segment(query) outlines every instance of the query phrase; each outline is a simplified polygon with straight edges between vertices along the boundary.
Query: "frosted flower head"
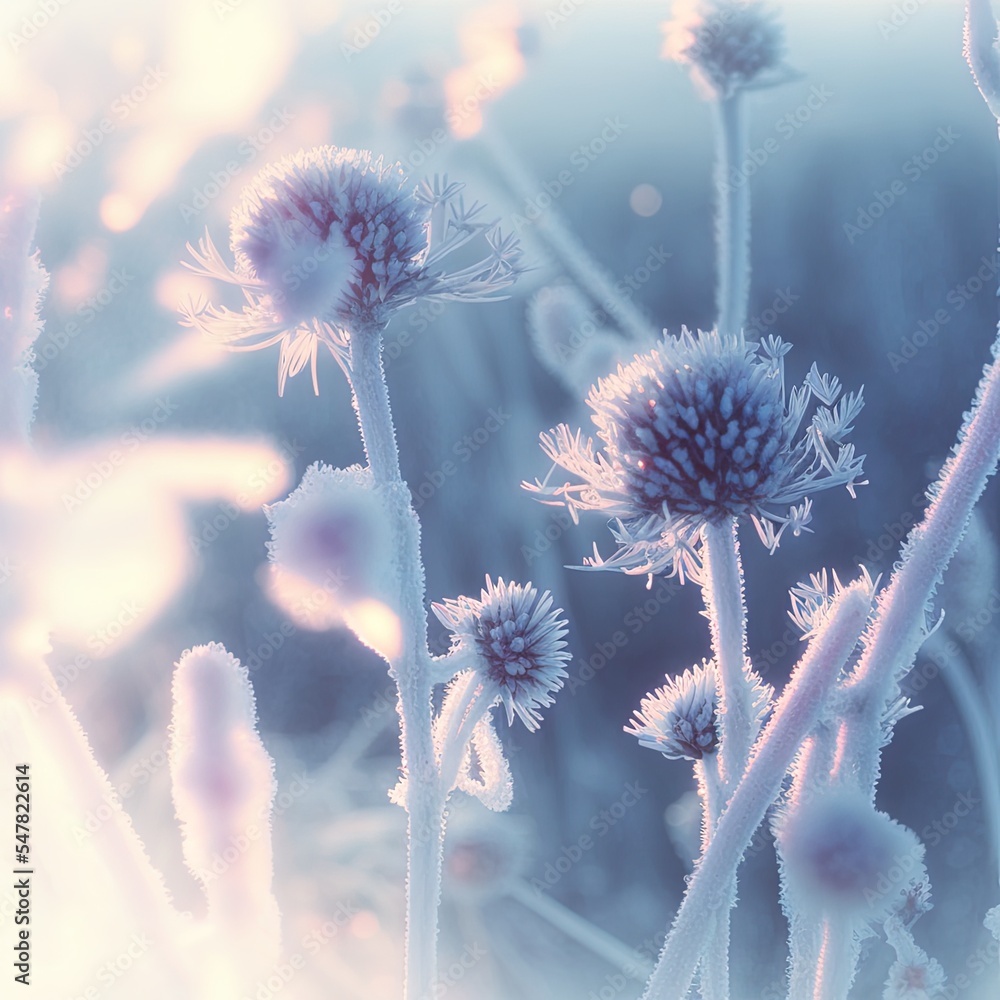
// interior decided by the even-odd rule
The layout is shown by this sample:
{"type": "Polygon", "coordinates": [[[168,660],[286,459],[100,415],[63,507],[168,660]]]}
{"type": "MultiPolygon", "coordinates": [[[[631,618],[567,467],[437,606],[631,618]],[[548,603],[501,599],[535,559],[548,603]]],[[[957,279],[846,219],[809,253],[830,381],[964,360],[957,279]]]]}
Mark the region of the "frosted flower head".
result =
{"type": "Polygon", "coordinates": [[[926,874],[923,867],[923,848],[915,834],[876,809],[862,792],[849,788],[834,788],[801,802],[793,802],[776,825],[777,839],[788,884],[801,894],[803,905],[873,920],[884,919],[897,906],[901,891],[926,874]]]}
{"type": "Polygon", "coordinates": [[[840,397],[840,382],[812,368],[801,387],[785,393],[783,357],[790,347],[772,336],[757,344],[713,331],[694,335],[685,329],[680,336],[667,336],[651,353],[640,355],[594,386],[587,400],[604,450],[596,451],[593,440],[563,425],[540,437],[544,452],[560,467],[582,482],[551,485],[555,468],[543,483],[525,485],[551,503],[565,504],[575,519],[579,511],[598,510],[615,519],[612,530],[619,547],[611,560],[595,555],[586,566],[646,574],[673,571],[696,576],[699,564],[696,551],[702,526],[722,524],[731,518],[752,519],[762,541],[773,552],[787,528],[797,535],[811,522],[811,493],[843,484],[852,492],[861,475],[863,459],[845,439],[863,405],[861,392],[840,397]],[[820,403],[804,431],[800,428],[813,399],[820,403]]]}
{"type": "Polygon", "coordinates": [[[190,270],[237,285],[249,303],[240,313],[202,303],[185,308],[185,322],[235,349],[252,350],[280,343],[279,392],[288,378],[310,364],[317,392],[316,358],[319,345],[325,345],[345,369],[350,332],[382,328],[394,311],[422,298],[469,300],[495,298],[515,280],[521,251],[516,241],[502,237],[495,224],[481,220],[482,206],[465,207],[461,185],[440,181],[415,185],[398,164],[388,165],[368,152],[324,146],[294,154],[266,168],[246,190],[231,219],[231,246],[236,266],[228,267],[207,232],[196,248],[188,247],[195,261],[190,270]],[[452,273],[442,269],[444,258],[479,235],[489,248],[485,257],[452,273]]]}
{"type": "Polygon", "coordinates": [[[505,708],[509,725],[517,714],[529,730],[537,729],[541,720],[538,709],[553,704],[552,694],[561,688],[567,673],[564,666],[572,657],[565,649],[566,621],[560,619],[561,609],[552,610],[552,597],[547,591],[540,596],[532,584],[507,584],[501,577],[495,585],[488,576],[480,600],[464,597],[432,605],[435,616],[453,632],[453,652],[462,651],[472,654],[473,665],[483,680],[495,689],[505,708]]]}
{"type": "Polygon", "coordinates": [[[373,597],[385,600],[391,597],[391,574],[394,563],[392,533],[380,495],[372,481],[370,471],[357,466],[341,470],[316,462],[307,469],[299,486],[284,500],[264,507],[272,536],[267,548],[272,562],[283,571],[314,587],[329,591],[338,605],[373,597]]]}
{"type": "Polygon", "coordinates": [[[716,674],[714,664],[708,661],[685,672],[682,676],[667,679],[667,684],[644,698],[625,731],[637,737],[642,746],[658,751],[668,758],[698,760],[717,751],[718,744],[716,674]]]}
{"type": "Polygon", "coordinates": [[[777,19],[777,12],[758,0],[680,0],[674,7],[672,19],[664,23],[663,56],[691,67],[697,83],[712,97],[725,98],[742,89],[766,87],[782,80],[781,72],[785,47],[783,29],[777,19]]]}
{"type": "Polygon", "coordinates": [[[941,1000],[945,995],[947,978],[941,965],[918,946],[909,930],[898,921],[890,919],[885,926],[886,939],[896,952],[896,960],[890,968],[882,1000],[941,1000]]]}

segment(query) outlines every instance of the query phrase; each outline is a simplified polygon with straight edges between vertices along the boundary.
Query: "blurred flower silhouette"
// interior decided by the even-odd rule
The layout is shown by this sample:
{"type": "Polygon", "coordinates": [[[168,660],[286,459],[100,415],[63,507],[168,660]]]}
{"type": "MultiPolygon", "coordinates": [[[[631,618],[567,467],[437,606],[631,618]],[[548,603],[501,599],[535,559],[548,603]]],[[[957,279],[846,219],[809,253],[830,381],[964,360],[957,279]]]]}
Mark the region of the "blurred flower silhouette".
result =
{"type": "Polygon", "coordinates": [[[751,518],[763,543],[773,552],[788,526],[797,535],[811,521],[811,492],[844,484],[852,492],[862,473],[863,456],[856,457],[853,445],[842,442],[863,405],[861,392],[840,397],[840,382],[812,368],[801,387],[785,394],[783,356],[791,347],[775,337],[748,344],[742,335],[724,336],[715,331],[693,335],[685,329],[598,383],[587,398],[605,451],[596,453],[593,440],[562,425],[541,436],[542,448],[555,464],[584,482],[551,486],[547,482],[524,485],[552,503],[564,504],[576,519],[579,511],[597,510],[617,518],[612,530],[619,544],[618,552],[606,562],[596,553],[585,565],[634,573],[659,573],[671,566],[682,575],[698,574],[697,548],[701,527],[735,518],[751,518]],[[798,431],[813,397],[821,402],[804,433],[798,431]],[[774,510],[789,504],[786,514],[774,510]]]}
{"type": "Polygon", "coordinates": [[[501,577],[495,585],[488,576],[479,601],[464,596],[432,606],[437,618],[454,633],[453,649],[474,653],[477,672],[493,687],[506,708],[508,723],[512,724],[516,712],[529,730],[537,729],[541,720],[538,708],[553,704],[552,693],[561,688],[566,674],[565,665],[572,657],[565,650],[566,622],[558,618],[562,610],[550,611],[552,599],[548,591],[539,596],[533,585],[507,584],[501,577]]]}
{"type": "Polygon", "coordinates": [[[422,298],[445,300],[482,300],[498,297],[515,278],[521,249],[515,239],[503,237],[494,222],[480,221],[481,205],[466,206],[460,195],[462,185],[441,180],[414,185],[399,165],[388,165],[368,152],[325,146],[292,155],[265,169],[247,189],[231,220],[231,243],[236,267],[227,266],[208,233],[190,251],[195,261],[190,270],[240,287],[249,303],[240,313],[202,302],[184,307],[185,322],[236,350],[254,350],[280,343],[279,394],[287,381],[309,364],[318,394],[316,363],[319,345],[325,345],[346,372],[348,343],[351,330],[382,329],[394,311],[422,298]],[[489,246],[485,257],[451,273],[440,268],[445,258],[480,234],[489,246]]]}
{"type": "Polygon", "coordinates": [[[696,82],[712,96],[723,99],[742,89],[758,89],[784,82],[788,71],[781,65],[785,47],[782,27],[777,18],[777,12],[757,0],[682,0],[675,4],[672,19],[664,23],[663,56],[692,67],[696,82]]]}

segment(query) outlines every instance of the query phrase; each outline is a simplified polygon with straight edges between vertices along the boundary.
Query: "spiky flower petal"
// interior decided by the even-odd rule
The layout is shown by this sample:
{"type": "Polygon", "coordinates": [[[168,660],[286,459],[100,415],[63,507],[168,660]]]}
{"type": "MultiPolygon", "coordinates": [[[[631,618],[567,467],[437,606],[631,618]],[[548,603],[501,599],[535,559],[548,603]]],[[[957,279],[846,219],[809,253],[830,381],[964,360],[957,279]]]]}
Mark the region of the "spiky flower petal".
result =
{"type": "Polygon", "coordinates": [[[706,661],[701,665],[687,670],[680,676],[667,679],[667,683],[644,698],[625,731],[637,737],[642,746],[658,751],[668,758],[699,760],[707,754],[715,753],[719,742],[717,719],[717,684],[714,663],[706,661]]]}
{"type": "Polygon", "coordinates": [[[326,346],[346,371],[349,332],[383,327],[393,312],[421,298],[466,300],[495,298],[515,280],[520,251],[516,241],[502,237],[494,223],[481,221],[482,206],[466,207],[460,195],[462,185],[440,181],[416,185],[397,164],[389,166],[369,152],[324,146],[294,154],[266,168],[246,190],[231,219],[231,245],[236,267],[228,267],[208,234],[190,251],[195,261],[192,271],[240,286],[249,304],[240,313],[203,303],[185,308],[185,321],[234,349],[252,350],[280,343],[279,393],[288,378],[310,364],[317,393],[316,357],[320,345],[326,346]],[[481,260],[450,273],[439,268],[445,257],[477,236],[483,236],[489,251],[481,260]]]}
{"type": "Polygon", "coordinates": [[[639,574],[673,571],[696,575],[700,528],[735,517],[752,520],[762,541],[773,551],[787,528],[797,536],[811,521],[811,492],[842,485],[852,492],[859,483],[863,461],[844,440],[863,405],[861,393],[840,397],[840,382],[811,369],[802,387],[785,394],[783,357],[790,347],[772,336],[757,344],[713,331],[693,335],[685,328],[680,336],[666,336],[651,353],[640,355],[592,388],[588,401],[604,450],[563,425],[540,437],[543,449],[553,462],[583,482],[552,486],[547,483],[524,484],[550,502],[565,504],[575,518],[580,510],[597,510],[616,518],[612,528],[620,549],[611,560],[596,555],[587,565],[639,574]],[[820,402],[804,432],[799,430],[812,399],[820,402]]]}
{"type": "Polygon", "coordinates": [[[697,82],[712,96],[724,99],[740,89],[765,87],[783,81],[784,32],[773,9],[758,0],[682,0],[674,5],[672,19],[664,23],[663,55],[691,67],[697,82]]]}
{"type": "Polygon", "coordinates": [[[537,729],[542,717],[537,709],[553,704],[552,694],[561,688],[566,675],[565,665],[572,657],[565,649],[566,621],[558,619],[562,609],[552,610],[552,597],[547,591],[540,596],[532,584],[507,584],[501,577],[495,585],[488,576],[479,601],[465,596],[432,605],[436,617],[453,632],[453,651],[463,650],[472,654],[475,668],[503,702],[510,725],[517,713],[529,730],[537,729]]]}

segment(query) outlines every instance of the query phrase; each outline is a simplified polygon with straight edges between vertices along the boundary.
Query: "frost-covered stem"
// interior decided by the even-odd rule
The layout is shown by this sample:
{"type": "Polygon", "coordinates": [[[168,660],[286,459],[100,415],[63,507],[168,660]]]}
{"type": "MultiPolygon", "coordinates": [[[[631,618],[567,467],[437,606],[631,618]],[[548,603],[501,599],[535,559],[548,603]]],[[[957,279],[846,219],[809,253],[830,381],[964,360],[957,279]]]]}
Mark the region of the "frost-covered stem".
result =
{"type": "Polygon", "coordinates": [[[711,933],[714,916],[733,899],[731,889],[742,858],[768,808],[780,791],[783,779],[798,750],[815,725],[828,696],[856,644],[867,619],[870,597],[867,587],[859,582],[843,590],[833,603],[825,623],[816,632],[757,743],[752,760],[719,821],[713,838],[695,870],[642,1000],[684,1000],[711,933]]]}
{"type": "Polygon", "coordinates": [[[715,179],[718,199],[717,240],[718,275],[717,298],[718,328],[723,335],[739,334],[745,324],[749,290],[750,193],[748,181],[740,172],[747,145],[746,128],[742,93],[738,91],[719,100],[717,104],[718,153],[715,179]],[[732,179],[739,179],[741,183],[732,183],[732,179]]]}
{"type": "Polygon", "coordinates": [[[995,470],[1000,456],[1000,364],[996,359],[1000,353],[1000,337],[992,347],[994,360],[987,368],[978,390],[976,403],[959,436],[959,446],[942,471],[932,492],[934,497],[922,521],[908,536],[900,564],[886,590],[879,596],[877,616],[855,672],[845,687],[848,703],[841,740],[846,752],[839,773],[853,776],[859,787],[873,794],[879,770],[880,718],[896,682],[913,662],[925,637],[926,609],[965,532],[973,508],[995,470]]]}
{"type": "MultiPolygon", "coordinates": [[[[447,716],[449,725],[438,741],[440,752],[440,786],[445,799],[453,788],[461,766],[463,757],[476,726],[493,705],[494,700],[486,696],[483,685],[477,674],[470,672],[467,677],[462,677],[456,683],[462,686],[454,693],[457,703],[449,707],[447,716]]],[[[443,707],[442,715],[446,714],[443,707]]]]}
{"type": "MultiPolygon", "coordinates": [[[[715,914],[715,925],[701,965],[699,985],[702,1000],[728,1000],[730,991],[729,976],[729,956],[731,912],[727,909],[715,914]]],[[[698,776],[704,811],[704,820],[702,836],[702,853],[706,850],[726,801],[725,786],[720,774],[718,754],[707,754],[694,765],[698,776]]]]}
{"type": "Polygon", "coordinates": [[[1000,748],[988,715],[988,710],[983,707],[981,694],[961,652],[951,653],[939,630],[927,640],[927,650],[941,666],[943,678],[964,721],[979,774],[984,802],[989,840],[994,846],[997,873],[1000,877],[1000,748]]]}
{"type": "Polygon", "coordinates": [[[982,96],[995,117],[1000,121],[1000,57],[995,47],[998,31],[990,0],[967,0],[965,24],[965,55],[982,96]]]}
{"type": "MultiPolygon", "coordinates": [[[[630,301],[618,292],[614,281],[605,268],[595,261],[576,236],[563,221],[554,204],[549,204],[531,220],[539,236],[555,254],[579,287],[606,311],[627,335],[641,342],[652,342],[660,333],[630,301]]],[[[534,206],[539,196],[540,186],[497,130],[487,130],[481,134],[480,140],[491,155],[492,161],[512,195],[520,202],[534,206]]]]}
{"type": "MultiPolygon", "coordinates": [[[[786,914],[789,924],[789,1000],[813,997],[819,965],[819,958],[824,936],[822,923],[818,924],[813,916],[805,916],[796,908],[786,902],[786,914]]],[[[829,771],[833,750],[832,732],[821,725],[805,742],[799,755],[789,798],[800,804],[826,785],[829,779],[829,771]]],[[[789,887],[785,883],[786,875],[782,872],[785,901],[790,900],[789,887]]]]}
{"type": "Polygon", "coordinates": [[[409,490],[402,478],[395,435],[381,355],[381,330],[371,328],[351,331],[351,381],[361,433],[373,478],[383,491],[393,524],[399,568],[399,609],[402,640],[401,650],[391,663],[391,672],[398,687],[402,760],[407,781],[408,843],[406,916],[405,1000],[430,1000],[436,976],[436,952],[444,825],[444,805],[435,758],[432,731],[430,660],[427,649],[427,616],[424,602],[425,580],[420,550],[420,527],[409,490]]]}
{"type": "Polygon", "coordinates": [[[508,890],[510,897],[535,913],[570,938],[616,967],[629,977],[641,981],[649,975],[651,966],[649,962],[622,942],[567,908],[551,897],[532,888],[522,881],[512,882],[508,890]]]}
{"type": "Polygon", "coordinates": [[[823,936],[816,973],[815,989],[808,1000],[846,1000],[855,974],[857,951],[853,921],[847,916],[840,915],[823,920],[823,936]]]}
{"type": "Polygon", "coordinates": [[[745,768],[751,746],[756,735],[753,713],[753,693],[746,669],[746,616],[743,595],[743,579],[735,518],[729,518],[720,525],[706,524],[703,531],[705,557],[703,595],[710,623],[712,645],[718,674],[721,772],[725,788],[731,793],[745,768]]]}

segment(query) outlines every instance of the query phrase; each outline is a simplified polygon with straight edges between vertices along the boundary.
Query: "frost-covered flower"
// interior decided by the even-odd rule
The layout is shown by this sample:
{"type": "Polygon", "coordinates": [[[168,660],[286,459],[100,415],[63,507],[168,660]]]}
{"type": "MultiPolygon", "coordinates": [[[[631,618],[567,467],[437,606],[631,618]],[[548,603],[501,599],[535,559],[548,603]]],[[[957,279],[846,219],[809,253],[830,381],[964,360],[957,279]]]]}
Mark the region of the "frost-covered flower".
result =
{"type": "Polygon", "coordinates": [[[460,195],[462,185],[439,180],[414,184],[399,165],[388,165],[368,152],[324,146],[294,154],[266,168],[245,191],[231,218],[231,244],[236,266],[227,266],[208,233],[190,251],[195,261],[192,271],[239,286],[249,303],[240,313],[203,303],[185,308],[185,322],[237,350],[253,350],[280,343],[279,393],[288,378],[310,364],[317,393],[316,359],[319,346],[324,344],[346,370],[349,333],[383,327],[393,312],[421,298],[479,300],[498,297],[516,278],[520,250],[516,240],[502,237],[494,222],[481,221],[482,206],[466,207],[460,195]],[[488,246],[487,256],[452,273],[441,269],[446,257],[481,234],[488,246]]]}
{"type": "Polygon", "coordinates": [[[947,978],[941,965],[918,946],[909,930],[896,920],[888,920],[885,926],[886,938],[896,952],[896,960],[890,968],[882,1000],[940,1000],[944,997],[947,978]]]}
{"type": "Polygon", "coordinates": [[[585,566],[641,574],[673,571],[690,575],[698,572],[697,550],[702,526],[740,517],[752,520],[763,543],[773,552],[787,527],[797,536],[811,522],[811,493],[843,484],[852,494],[861,479],[863,459],[845,439],[863,405],[861,392],[840,396],[840,382],[812,367],[802,386],[785,394],[783,357],[791,347],[773,336],[757,344],[713,331],[693,335],[685,328],[680,336],[668,336],[648,354],[639,355],[593,387],[587,401],[605,449],[596,451],[593,440],[562,425],[541,436],[542,448],[552,461],[583,482],[550,485],[555,468],[544,482],[524,485],[550,502],[565,505],[576,520],[579,511],[596,510],[611,516],[618,552],[606,561],[596,553],[585,566]],[[820,403],[804,431],[799,428],[814,397],[820,403]]]}
{"type": "Polygon", "coordinates": [[[684,758],[696,760],[715,752],[718,746],[716,675],[714,665],[708,661],[676,677],[667,677],[667,683],[644,698],[625,731],[637,737],[641,745],[660,752],[666,757],[674,759],[684,758]]]}
{"type": "Polygon", "coordinates": [[[923,866],[923,847],[914,833],[875,808],[866,796],[856,788],[839,787],[791,804],[775,825],[778,845],[787,878],[786,883],[799,898],[800,904],[872,920],[883,919],[894,910],[902,890],[927,876],[923,866]]]}
{"type": "Polygon", "coordinates": [[[724,98],[741,89],[765,87],[784,80],[782,61],[785,49],[783,29],[777,19],[777,12],[758,0],[680,0],[674,6],[672,19],[664,23],[663,56],[692,67],[696,81],[713,97],[724,98]]]}
{"type": "Polygon", "coordinates": [[[329,595],[330,604],[339,608],[370,598],[391,602],[393,590],[394,554],[391,526],[380,495],[373,483],[370,470],[356,466],[345,469],[333,468],[322,463],[314,463],[306,471],[299,486],[285,499],[264,507],[271,533],[268,549],[272,563],[281,571],[329,595]]]}
{"type": "Polygon", "coordinates": [[[552,693],[560,689],[567,674],[564,666],[572,657],[565,649],[566,621],[560,619],[561,609],[552,610],[552,597],[547,591],[540,596],[532,584],[507,584],[501,577],[495,585],[488,576],[479,601],[465,596],[432,605],[436,617],[453,632],[453,651],[471,652],[476,670],[487,683],[494,687],[506,710],[508,723],[513,724],[515,712],[529,730],[537,729],[541,720],[538,709],[553,704],[552,693]]]}

